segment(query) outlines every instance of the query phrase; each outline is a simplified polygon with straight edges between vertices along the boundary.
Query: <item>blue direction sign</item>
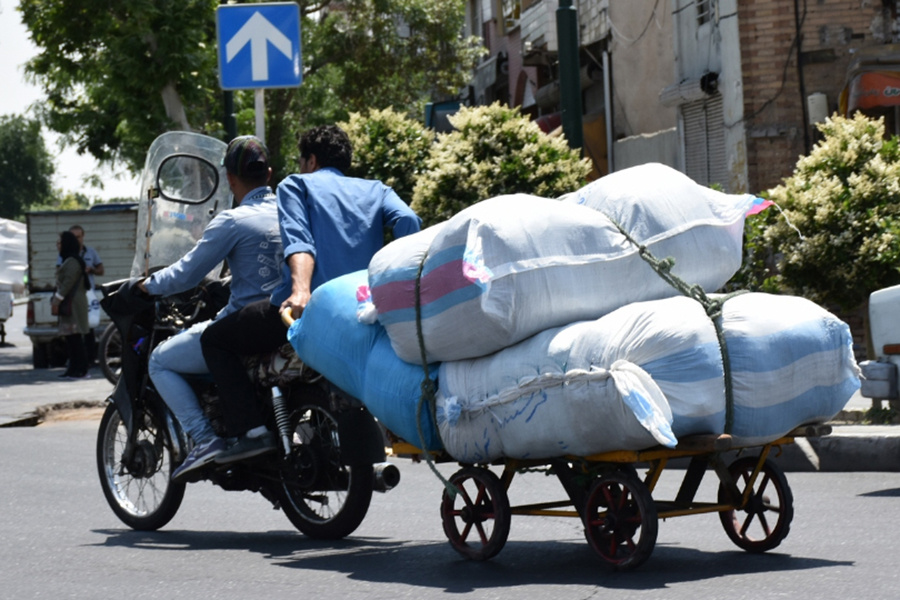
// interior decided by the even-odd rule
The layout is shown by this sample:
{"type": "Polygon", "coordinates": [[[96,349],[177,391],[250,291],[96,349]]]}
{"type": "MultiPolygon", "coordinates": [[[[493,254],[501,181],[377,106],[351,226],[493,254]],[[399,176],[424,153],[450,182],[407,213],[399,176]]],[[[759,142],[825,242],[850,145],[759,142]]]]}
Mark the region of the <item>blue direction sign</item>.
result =
{"type": "Polygon", "coordinates": [[[216,12],[219,68],[221,87],[226,90],[298,87],[302,80],[300,34],[300,18],[299,5],[294,2],[236,5],[219,5],[216,12]]]}

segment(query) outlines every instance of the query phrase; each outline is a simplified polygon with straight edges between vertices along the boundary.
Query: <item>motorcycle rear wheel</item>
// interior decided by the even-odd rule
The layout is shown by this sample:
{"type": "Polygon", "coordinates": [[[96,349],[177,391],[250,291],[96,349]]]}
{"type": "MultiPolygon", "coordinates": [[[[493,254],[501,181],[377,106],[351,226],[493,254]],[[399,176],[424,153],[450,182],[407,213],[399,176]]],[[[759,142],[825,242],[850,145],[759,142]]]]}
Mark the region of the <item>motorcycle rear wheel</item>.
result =
{"type": "Polygon", "coordinates": [[[292,421],[293,427],[292,456],[282,469],[281,504],[286,516],[299,531],[313,539],[332,540],[344,538],[356,530],[366,516],[371,500],[374,484],[373,465],[355,465],[351,467],[342,464],[337,421],[332,413],[319,405],[306,405],[295,412],[292,421]]]}
{"type": "Polygon", "coordinates": [[[101,486],[109,506],[120,520],[133,529],[143,531],[157,530],[167,524],[178,511],[185,492],[185,484],[172,483],[171,478],[173,467],[170,448],[166,441],[161,419],[151,412],[145,412],[143,420],[137,424],[137,447],[129,464],[122,463],[127,439],[127,430],[115,405],[111,403],[107,407],[101,420],[98,435],[96,457],[101,486]]]}

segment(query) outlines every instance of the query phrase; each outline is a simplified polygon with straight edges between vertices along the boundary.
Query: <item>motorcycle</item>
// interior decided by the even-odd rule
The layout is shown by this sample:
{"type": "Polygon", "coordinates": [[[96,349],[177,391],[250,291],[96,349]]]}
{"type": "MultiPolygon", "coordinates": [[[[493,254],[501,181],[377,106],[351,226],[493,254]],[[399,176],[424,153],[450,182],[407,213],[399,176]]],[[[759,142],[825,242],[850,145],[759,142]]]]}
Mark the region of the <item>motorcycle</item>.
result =
{"type": "MultiPolygon", "coordinates": [[[[198,475],[227,491],[257,491],[283,512],[299,531],[315,539],[339,539],[352,534],[365,518],[374,491],[387,491],[399,483],[399,470],[386,461],[384,431],[359,401],[346,395],[322,377],[301,364],[288,343],[270,356],[254,357],[247,365],[257,384],[257,400],[266,406],[269,427],[278,437],[277,451],[228,465],[209,464],[198,475]]],[[[184,498],[187,483],[172,481],[172,474],[191,450],[191,441],[153,385],[147,370],[150,353],[166,338],[214,315],[227,298],[227,280],[215,273],[194,290],[168,298],[149,297],[136,286],[145,274],[159,267],[151,243],[136,255],[135,265],[146,269],[140,276],[102,286],[102,303],[121,339],[120,372],[99,426],[96,454],[100,483],[110,508],[123,523],[136,530],[156,530],[167,524],[176,514],[184,498]]],[[[181,144],[168,155],[162,151],[146,168],[158,169],[147,196],[148,224],[163,211],[183,210],[172,203],[196,207],[216,196],[209,188],[226,179],[212,161],[190,151],[190,145],[181,144]]],[[[209,376],[187,376],[216,432],[222,434],[215,385],[209,376]]],[[[171,255],[174,236],[159,235],[166,221],[157,219],[149,239],[166,239],[166,251],[171,255]]],[[[217,213],[214,206],[194,212],[210,219],[217,213]]]]}

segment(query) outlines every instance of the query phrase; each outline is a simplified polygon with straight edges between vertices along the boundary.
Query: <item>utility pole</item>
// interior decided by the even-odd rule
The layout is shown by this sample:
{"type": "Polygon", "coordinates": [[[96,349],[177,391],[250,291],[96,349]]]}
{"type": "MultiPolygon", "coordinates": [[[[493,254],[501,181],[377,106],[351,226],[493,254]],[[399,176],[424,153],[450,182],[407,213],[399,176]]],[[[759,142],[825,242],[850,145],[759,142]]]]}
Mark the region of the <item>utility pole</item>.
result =
{"type": "Polygon", "coordinates": [[[560,97],[562,127],[570,148],[583,149],[583,131],[578,26],[577,11],[573,4],[572,0],[559,0],[559,6],[556,12],[557,20],[560,97]]]}

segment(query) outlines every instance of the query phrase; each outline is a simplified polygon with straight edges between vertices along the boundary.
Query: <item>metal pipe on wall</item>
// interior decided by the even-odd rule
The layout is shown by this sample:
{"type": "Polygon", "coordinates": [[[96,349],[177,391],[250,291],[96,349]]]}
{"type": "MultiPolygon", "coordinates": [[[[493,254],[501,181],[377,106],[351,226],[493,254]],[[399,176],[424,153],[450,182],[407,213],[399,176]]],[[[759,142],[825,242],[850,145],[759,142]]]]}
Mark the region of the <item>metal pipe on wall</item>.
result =
{"type": "Polygon", "coordinates": [[[609,51],[605,49],[602,55],[602,61],[604,89],[604,100],[605,126],[607,149],[607,164],[608,172],[611,173],[615,171],[614,164],[614,151],[613,130],[611,92],[611,86],[612,80],[610,70],[610,60],[609,51]]]}

